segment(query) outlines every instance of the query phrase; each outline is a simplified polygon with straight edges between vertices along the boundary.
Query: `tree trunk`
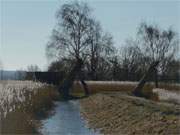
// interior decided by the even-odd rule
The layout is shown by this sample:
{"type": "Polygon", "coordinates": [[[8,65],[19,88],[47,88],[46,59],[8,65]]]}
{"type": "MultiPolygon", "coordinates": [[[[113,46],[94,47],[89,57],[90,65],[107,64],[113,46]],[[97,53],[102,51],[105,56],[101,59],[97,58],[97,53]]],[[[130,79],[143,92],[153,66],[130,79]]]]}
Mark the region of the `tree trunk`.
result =
{"type": "Polygon", "coordinates": [[[85,96],[89,96],[89,90],[87,85],[84,80],[81,80],[81,83],[83,86],[85,94],[85,96]]]}
{"type": "Polygon", "coordinates": [[[71,88],[72,88],[74,80],[75,80],[75,77],[78,76],[76,75],[80,73],[83,63],[81,59],[78,59],[75,66],[74,67],[67,76],[67,78],[66,76],[62,84],[62,85],[59,86],[59,91],[61,95],[64,100],[68,100],[70,97],[69,93],[71,88]]]}
{"type": "Polygon", "coordinates": [[[158,61],[156,62],[155,62],[152,64],[151,65],[146,73],[145,73],[136,87],[133,91],[134,95],[139,96],[144,96],[142,94],[142,90],[148,78],[153,72],[159,63],[159,61],[158,61]]]}
{"type": "Polygon", "coordinates": [[[84,80],[83,72],[81,70],[83,65],[83,61],[80,59],[78,59],[76,64],[75,66],[67,76],[64,80],[61,86],[59,86],[59,91],[61,95],[64,100],[68,100],[70,97],[69,93],[71,88],[72,88],[74,81],[77,76],[78,75],[83,86],[85,93],[86,97],[87,95],[88,97],[89,93],[88,87],[84,80]]]}
{"type": "Polygon", "coordinates": [[[89,94],[89,90],[87,85],[85,81],[84,82],[85,76],[84,78],[84,73],[81,69],[80,75],[79,73],[79,78],[84,90],[85,96],[88,96],[89,94]]]}
{"type": "Polygon", "coordinates": [[[157,68],[155,68],[155,87],[158,88],[158,77],[157,68]]]}

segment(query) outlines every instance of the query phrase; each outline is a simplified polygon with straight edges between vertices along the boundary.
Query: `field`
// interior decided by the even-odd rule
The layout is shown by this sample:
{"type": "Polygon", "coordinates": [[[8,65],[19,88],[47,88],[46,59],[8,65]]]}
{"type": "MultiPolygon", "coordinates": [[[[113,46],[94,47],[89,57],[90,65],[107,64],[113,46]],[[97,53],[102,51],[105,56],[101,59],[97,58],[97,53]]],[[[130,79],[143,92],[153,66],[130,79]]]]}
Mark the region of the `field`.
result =
{"type": "MultiPolygon", "coordinates": [[[[138,82],[121,81],[86,81],[87,84],[89,88],[90,92],[91,93],[95,93],[104,91],[108,92],[117,91],[122,91],[120,92],[126,91],[127,93],[127,91],[131,92],[134,89],[138,82]]],[[[160,88],[172,91],[180,91],[180,84],[170,83],[160,83],[159,85],[159,89],[160,88]]],[[[83,90],[81,85],[79,81],[78,83],[77,80],[74,84],[74,91],[78,91],[82,92],[83,90]]],[[[144,87],[143,89],[146,90],[153,90],[151,89],[155,88],[154,83],[147,83],[144,87]]]]}
{"type": "MultiPolygon", "coordinates": [[[[143,92],[145,96],[146,97],[153,100],[158,100],[157,98],[164,100],[172,100],[176,102],[175,100],[180,100],[180,84],[170,83],[160,83],[159,85],[159,89],[156,89],[154,85],[154,83],[148,83],[144,85],[143,92]],[[159,94],[159,97],[157,97],[157,94],[159,94]]],[[[127,93],[132,96],[132,92],[136,86],[138,82],[119,81],[86,81],[87,84],[90,92],[90,94],[92,94],[104,92],[116,92],[127,93]]],[[[82,95],[83,91],[83,89],[80,83],[81,82],[75,82],[73,88],[72,93],[79,93],[79,95],[82,95]]],[[[180,102],[180,101],[176,101],[179,102],[180,102]]]]}
{"type": "MultiPolygon", "coordinates": [[[[40,120],[47,118],[53,113],[54,103],[52,102],[59,100],[59,94],[57,91],[55,86],[49,85],[44,83],[29,81],[0,81],[0,134],[37,134],[39,133],[37,129],[41,127],[41,123],[40,120]]],[[[82,99],[82,107],[85,110],[83,114],[87,115],[87,120],[91,119],[92,121],[90,125],[93,127],[94,121],[93,123],[94,118],[90,115],[93,112],[89,112],[87,107],[92,108],[90,109],[96,110],[95,106],[97,107],[101,104],[105,103],[110,108],[108,108],[110,112],[118,108],[112,108],[109,106],[115,107],[113,103],[115,101],[110,101],[108,96],[104,96],[102,101],[101,96],[93,95],[99,93],[107,93],[116,95],[119,95],[119,99],[115,98],[118,103],[122,102],[124,104],[129,101],[129,97],[132,97],[131,93],[137,84],[137,82],[118,82],[108,81],[110,82],[102,81],[87,81],[88,86],[91,94],[90,98],[82,99]],[[124,93],[127,97],[121,97],[124,93]],[[88,100],[96,100],[92,103],[88,100]],[[98,97],[100,97],[100,101],[98,97]],[[104,99],[105,101],[102,103],[104,99]]],[[[160,84],[160,89],[154,89],[153,83],[148,83],[144,88],[145,92],[150,90],[159,95],[158,98],[165,103],[172,103],[175,105],[180,103],[179,84],[168,85],[170,84],[160,84]]],[[[71,94],[73,94],[76,96],[84,96],[82,87],[80,83],[76,81],[73,86],[71,94]]],[[[104,112],[97,112],[102,115],[102,118],[104,122],[107,116],[108,118],[111,115],[103,115],[107,110],[104,112]]],[[[137,114],[139,110],[136,104],[131,104],[132,108],[136,108],[137,114]]],[[[141,104],[145,100],[134,100],[141,104]]],[[[94,128],[97,128],[96,123],[94,128]]],[[[146,104],[142,105],[146,107],[146,104]]],[[[118,110],[121,111],[126,111],[124,110],[118,110]]],[[[154,110],[148,109],[152,111],[154,110]]],[[[101,116],[97,117],[101,118],[101,116]]],[[[99,126],[101,126],[101,122],[99,126]]],[[[114,113],[111,114],[115,115],[114,113]]],[[[147,103],[147,101],[144,102],[147,103]]]]}
{"type": "Polygon", "coordinates": [[[28,81],[1,81],[0,84],[0,119],[0,133],[3,134],[29,134],[38,133],[37,128],[37,126],[40,126],[39,119],[40,119],[47,116],[53,105],[53,101],[58,95],[52,86],[49,86],[49,85],[36,82],[28,81]]]}

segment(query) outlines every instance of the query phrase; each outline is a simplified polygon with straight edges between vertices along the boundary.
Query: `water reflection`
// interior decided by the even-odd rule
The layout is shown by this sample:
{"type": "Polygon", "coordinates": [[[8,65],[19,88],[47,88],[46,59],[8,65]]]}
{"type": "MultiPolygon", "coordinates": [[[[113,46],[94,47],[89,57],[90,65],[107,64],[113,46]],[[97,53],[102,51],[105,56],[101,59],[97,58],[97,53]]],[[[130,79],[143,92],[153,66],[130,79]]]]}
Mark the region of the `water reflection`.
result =
{"type": "Polygon", "coordinates": [[[46,120],[43,120],[42,123],[43,125],[40,131],[43,135],[96,135],[98,134],[94,132],[86,127],[85,121],[81,118],[80,114],[80,110],[79,103],[76,99],[76,101],[56,102],[55,114],[46,120]]]}

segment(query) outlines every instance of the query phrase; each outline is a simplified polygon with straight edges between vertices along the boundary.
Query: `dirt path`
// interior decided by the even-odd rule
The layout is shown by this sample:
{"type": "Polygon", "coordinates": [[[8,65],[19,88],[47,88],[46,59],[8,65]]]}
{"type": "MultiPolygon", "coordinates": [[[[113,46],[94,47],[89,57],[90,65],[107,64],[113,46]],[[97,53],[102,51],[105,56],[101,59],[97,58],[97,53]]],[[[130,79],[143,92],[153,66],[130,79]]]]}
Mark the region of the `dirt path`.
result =
{"type": "Polygon", "coordinates": [[[101,133],[108,134],[114,134],[112,135],[121,134],[138,134],[136,135],[143,134],[163,134],[171,135],[180,134],[180,106],[171,104],[163,103],[159,103],[147,100],[140,98],[124,95],[121,93],[114,93],[110,94],[97,94],[85,99],[81,101],[82,110],[81,110],[83,115],[88,121],[89,126],[96,129],[99,129],[101,133]]]}

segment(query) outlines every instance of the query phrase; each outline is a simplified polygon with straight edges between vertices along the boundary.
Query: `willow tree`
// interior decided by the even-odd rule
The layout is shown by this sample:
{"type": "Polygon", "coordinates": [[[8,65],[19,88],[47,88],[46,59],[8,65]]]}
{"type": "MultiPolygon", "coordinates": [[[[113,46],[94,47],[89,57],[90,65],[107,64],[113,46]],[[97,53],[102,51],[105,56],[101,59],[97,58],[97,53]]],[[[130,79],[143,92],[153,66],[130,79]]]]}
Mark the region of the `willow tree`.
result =
{"type": "MultiPolygon", "coordinates": [[[[87,68],[87,62],[90,66],[90,70],[92,78],[92,79],[96,78],[97,67],[102,60],[103,60],[104,62],[108,55],[109,57],[110,52],[112,53],[113,48],[112,43],[112,37],[111,35],[106,33],[104,34],[99,23],[92,17],[90,9],[86,3],[74,2],[70,2],[70,3],[62,5],[62,7],[58,10],[56,15],[57,23],[57,24],[52,33],[51,39],[48,43],[47,48],[47,55],[52,57],[56,59],[56,61],[60,61],[65,60],[70,61],[75,64],[70,67],[74,67],[69,72],[68,78],[72,78],[70,80],[68,79],[71,83],[68,83],[69,85],[70,86],[75,78],[75,76],[79,76],[79,78],[85,89],[87,89],[87,85],[85,84],[81,69],[86,68],[87,68]],[[81,65],[76,65],[78,64],[83,64],[81,65]]],[[[104,63],[102,67],[105,67],[104,63]]],[[[65,63],[67,62],[62,62],[65,63]]],[[[88,94],[87,90],[86,91],[88,94]]]]}
{"type": "Polygon", "coordinates": [[[158,65],[155,71],[155,82],[157,88],[158,86],[158,72],[162,72],[163,68],[165,67],[164,63],[165,63],[172,60],[174,57],[177,49],[178,41],[177,35],[172,29],[164,30],[160,29],[158,26],[152,25],[147,25],[146,23],[142,23],[139,28],[138,34],[139,38],[140,47],[142,52],[143,52],[145,58],[149,60],[147,61],[149,64],[154,63],[158,61],[159,63],[159,67],[158,65]]]}
{"type": "Polygon", "coordinates": [[[94,20],[91,20],[90,24],[90,28],[88,33],[90,42],[89,45],[87,53],[87,57],[88,55],[86,62],[87,63],[86,65],[89,72],[90,78],[92,80],[96,80],[99,78],[103,78],[101,74],[101,72],[104,76],[107,72],[107,70],[103,70],[103,69],[107,69],[110,70],[110,67],[107,65],[110,63],[109,58],[113,54],[115,53],[115,49],[113,45],[113,40],[112,35],[106,32],[106,34],[102,29],[100,23],[94,20]]]}
{"type": "Polygon", "coordinates": [[[53,29],[51,39],[48,44],[47,47],[47,52],[49,56],[54,56],[59,59],[62,58],[67,58],[77,60],[84,57],[85,51],[83,51],[87,48],[89,40],[88,34],[89,26],[90,14],[90,10],[87,4],[83,3],[73,2],[74,3],[65,4],[58,10],[56,14],[57,24],[55,28],[53,29]]]}
{"type": "Polygon", "coordinates": [[[84,81],[83,82],[83,77],[80,72],[82,67],[83,67],[83,63],[86,57],[86,51],[89,45],[90,40],[89,33],[91,23],[90,23],[92,19],[90,15],[91,11],[89,7],[88,7],[86,3],[73,2],[71,3],[65,4],[58,10],[56,14],[57,24],[55,28],[53,29],[51,39],[48,43],[47,48],[47,55],[55,58],[59,60],[64,59],[74,61],[75,66],[74,67],[70,72],[69,70],[69,75],[67,75],[67,77],[64,82],[64,86],[61,87],[61,89],[65,89],[66,93],[67,94],[69,90],[73,83],[74,79],[78,76],[86,90],[86,94],[88,94],[86,85],[84,81]]]}

